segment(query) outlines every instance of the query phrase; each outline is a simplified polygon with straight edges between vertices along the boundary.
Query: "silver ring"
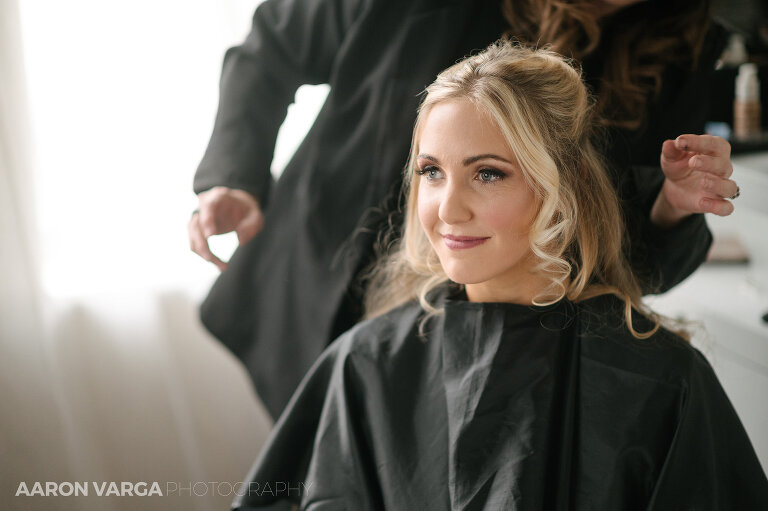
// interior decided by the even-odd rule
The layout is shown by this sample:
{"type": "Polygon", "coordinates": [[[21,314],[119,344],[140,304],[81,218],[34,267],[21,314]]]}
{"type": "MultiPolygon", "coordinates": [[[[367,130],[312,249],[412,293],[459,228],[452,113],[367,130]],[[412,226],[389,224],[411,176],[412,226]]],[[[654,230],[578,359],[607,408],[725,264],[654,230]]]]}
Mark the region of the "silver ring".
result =
{"type": "Polygon", "coordinates": [[[740,189],[737,184],[737,189],[735,193],[735,194],[730,197],[728,197],[728,199],[733,200],[739,197],[740,195],[740,189]]]}

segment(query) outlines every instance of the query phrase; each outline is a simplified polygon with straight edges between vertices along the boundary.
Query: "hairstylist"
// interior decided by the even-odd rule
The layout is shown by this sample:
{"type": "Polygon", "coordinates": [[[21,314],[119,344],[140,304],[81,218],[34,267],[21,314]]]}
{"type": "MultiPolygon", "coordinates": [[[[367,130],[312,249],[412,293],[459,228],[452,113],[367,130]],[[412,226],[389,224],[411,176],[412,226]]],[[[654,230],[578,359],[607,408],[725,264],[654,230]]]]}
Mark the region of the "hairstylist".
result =
{"type": "Polygon", "coordinates": [[[709,78],[722,45],[720,29],[710,25],[707,0],[638,1],[461,0],[268,0],[257,8],[251,32],[243,44],[227,51],[222,75],[220,104],[211,140],[196,175],[194,189],[199,195],[199,210],[188,223],[192,249],[224,270],[200,309],[204,325],[245,363],[270,414],[277,418],[306,371],[330,340],[361,318],[362,310],[359,273],[370,262],[376,237],[393,207],[409,148],[409,138],[421,92],[441,70],[506,33],[521,40],[551,44],[554,50],[580,60],[605,122],[609,141],[603,150],[622,203],[631,242],[629,259],[646,292],[668,289],[689,275],[703,260],[712,238],[700,213],[730,214],[734,206],[726,199],[737,194],[726,141],[701,135],[705,118],[709,78]],[[317,120],[278,181],[274,183],[269,170],[277,132],[298,85],[328,83],[332,88],[317,120]],[[235,230],[241,245],[227,265],[208,251],[207,236],[235,230]]]}

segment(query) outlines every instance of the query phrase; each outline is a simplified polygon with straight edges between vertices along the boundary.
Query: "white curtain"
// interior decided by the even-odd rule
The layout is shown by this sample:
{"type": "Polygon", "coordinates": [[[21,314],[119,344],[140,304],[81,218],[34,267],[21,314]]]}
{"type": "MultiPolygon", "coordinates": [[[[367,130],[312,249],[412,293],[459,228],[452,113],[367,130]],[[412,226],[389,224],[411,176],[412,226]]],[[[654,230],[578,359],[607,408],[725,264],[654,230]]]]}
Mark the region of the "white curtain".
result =
{"type": "MultiPolygon", "coordinates": [[[[244,37],[257,0],[141,1],[122,3],[89,0],[20,2],[0,1],[0,510],[192,510],[227,509],[233,497],[227,487],[198,484],[241,482],[272,427],[242,366],[199,326],[196,307],[217,274],[215,269],[188,251],[185,223],[196,201],[191,191],[192,174],[208,139],[216,107],[218,80],[224,50],[244,37]],[[79,496],[15,496],[22,482],[29,488],[45,482],[159,482],[164,497],[115,497],[79,496]]],[[[288,125],[276,162],[284,162],[301,137],[328,90],[309,92],[309,107],[288,125]]],[[[231,251],[232,241],[224,240],[217,249],[231,251]]]]}

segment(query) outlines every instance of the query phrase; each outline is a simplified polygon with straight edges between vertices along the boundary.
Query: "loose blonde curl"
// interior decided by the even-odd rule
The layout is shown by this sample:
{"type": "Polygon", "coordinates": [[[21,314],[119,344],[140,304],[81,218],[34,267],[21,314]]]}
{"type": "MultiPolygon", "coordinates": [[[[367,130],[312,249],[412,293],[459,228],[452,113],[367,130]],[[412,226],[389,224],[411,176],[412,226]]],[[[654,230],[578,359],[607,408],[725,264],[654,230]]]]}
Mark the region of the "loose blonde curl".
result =
{"type": "Polygon", "coordinates": [[[426,116],[436,104],[452,100],[467,100],[496,123],[516,157],[528,184],[534,191],[539,208],[529,235],[530,248],[538,259],[537,270],[549,276],[549,285],[533,300],[536,305],[552,304],[564,298],[575,302],[602,294],[612,293],[624,300],[626,324],[636,338],[648,338],[660,327],[659,317],[642,305],[640,288],[622,251],[624,228],[617,195],[607,175],[603,161],[593,144],[595,124],[592,115],[594,103],[572,62],[547,49],[530,49],[509,41],[499,41],[479,54],[468,58],[443,71],[427,89],[414,128],[410,157],[403,180],[406,199],[403,237],[385,248],[387,252],[371,272],[365,305],[367,317],[376,316],[416,298],[430,315],[440,313],[429,300],[430,292],[449,280],[420,224],[416,211],[419,182],[416,165],[420,130],[426,116]],[[639,332],[634,329],[632,319],[633,308],[652,320],[654,325],[650,331],[639,332]]]}

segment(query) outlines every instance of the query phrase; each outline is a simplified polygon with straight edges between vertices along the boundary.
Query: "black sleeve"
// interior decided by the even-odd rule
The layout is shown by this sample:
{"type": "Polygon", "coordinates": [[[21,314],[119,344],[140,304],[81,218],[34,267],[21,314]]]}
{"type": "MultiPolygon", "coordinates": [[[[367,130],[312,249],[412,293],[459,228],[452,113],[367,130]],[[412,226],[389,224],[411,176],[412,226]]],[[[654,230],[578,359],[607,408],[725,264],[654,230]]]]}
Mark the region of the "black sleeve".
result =
{"type": "Polygon", "coordinates": [[[243,44],[229,49],[225,55],[221,80],[218,112],[209,144],[194,179],[194,192],[198,193],[219,185],[246,190],[265,203],[272,180],[270,168],[277,133],[297,88],[303,84],[328,83],[338,53],[350,28],[358,17],[364,0],[267,0],[258,7],[254,15],[252,29],[243,44]]]}
{"type": "Polygon", "coordinates": [[[682,402],[681,416],[665,461],[655,487],[648,510],[749,510],[768,509],[768,482],[748,437],[736,413],[706,359],[697,352],[682,402]]]}
{"type": "Polygon", "coordinates": [[[703,214],[692,214],[671,228],[662,228],[655,225],[650,221],[650,212],[663,183],[664,176],[659,168],[635,166],[623,173],[618,186],[627,225],[627,245],[629,262],[639,281],[644,294],[662,293],[672,288],[693,273],[705,260],[712,241],[712,237],[703,214]]]}

